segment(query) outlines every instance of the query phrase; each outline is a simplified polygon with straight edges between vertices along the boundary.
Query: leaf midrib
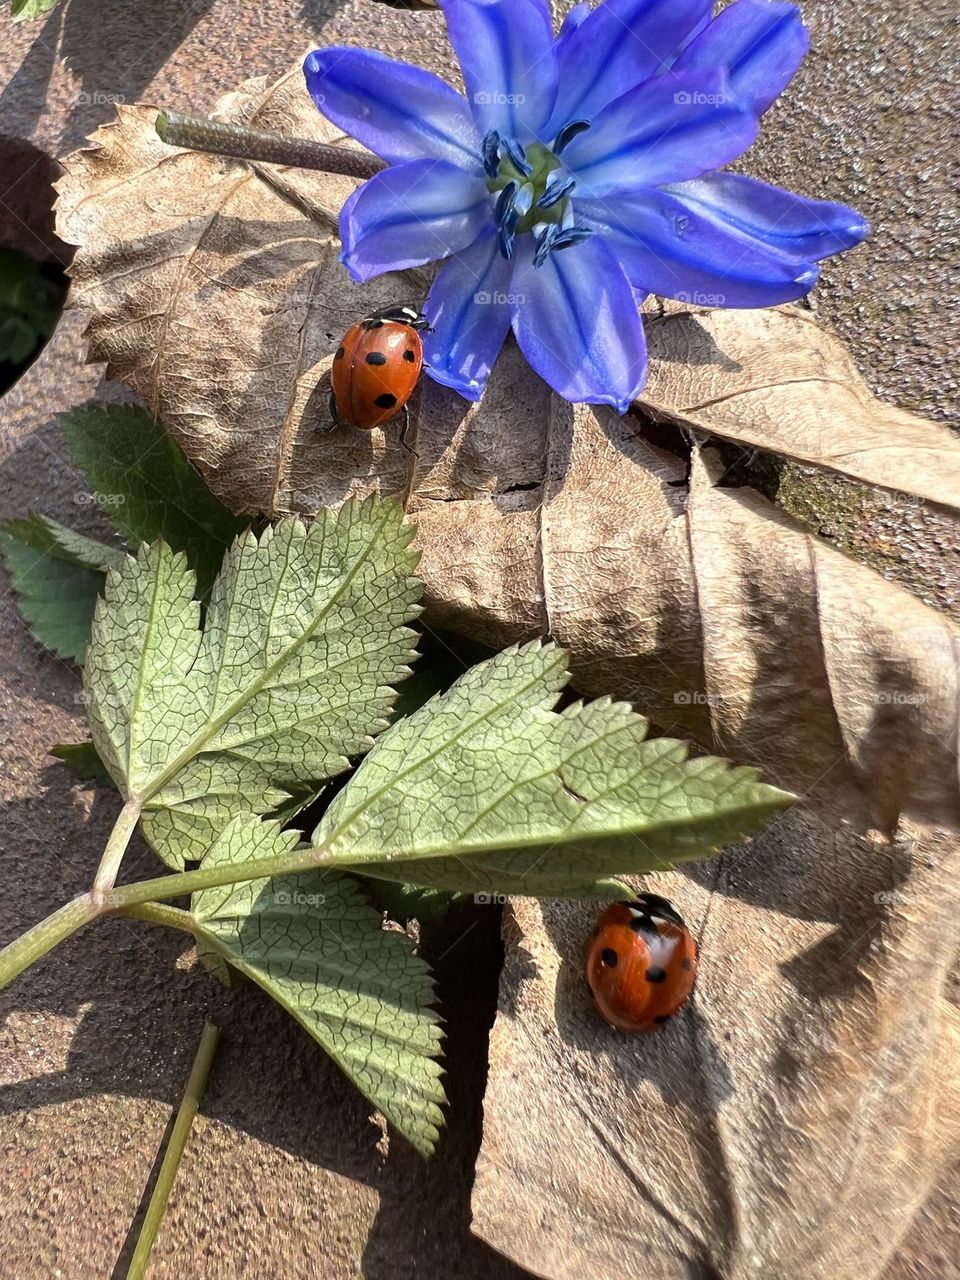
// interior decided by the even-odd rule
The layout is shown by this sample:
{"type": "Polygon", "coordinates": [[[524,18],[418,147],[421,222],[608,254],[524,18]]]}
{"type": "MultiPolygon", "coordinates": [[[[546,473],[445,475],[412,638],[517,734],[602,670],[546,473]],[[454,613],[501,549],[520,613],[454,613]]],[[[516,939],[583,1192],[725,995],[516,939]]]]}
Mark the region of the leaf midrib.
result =
{"type": "Polygon", "coordinates": [[[152,797],[192,759],[201,753],[205,744],[247,703],[261,691],[274,673],[285,665],[308,641],[366,563],[393,513],[387,510],[373,531],[363,551],[328,602],[292,645],[288,648],[229,704],[218,715],[211,718],[202,731],[198,732],[166,768],[147,786],[138,793],[142,803],[152,797]]]}
{"type": "Polygon", "coordinates": [[[628,837],[639,838],[680,827],[697,828],[721,818],[725,821],[758,811],[775,810],[783,806],[772,797],[768,799],[744,800],[729,808],[681,820],[666,820],[642,826],[628,826],[609,831],[574,830],[572,823],[561,831],[524,837],[520,836],[476,843],[453,844],[449,841],[439,846],[428,846],[409,851],[399,850],[386,858],[382,852],[366,857],[354,850],[352,855],[339,855],[331,848],[332,838],[315,848],[329,859],[318,863],[318,867],[345,868],[369,865],[389,866],[395,863],[483,854],[491,855],[536,848],[546,844],[553,846],[570,844],[582,840],[597,844],[628,837]]]}
{"type": "MultiPolygon", "coordinates": [[[[436,759],[468,733],[503,710],[508,702],[500,701],[474,720],[467,721],[460,730],[443,740],[437,749],[417,758],[411,765],[392,776],[384,785],[372,792],[335,827],[324,842],[329,846],[379,798],[421,767],[436,759]]],[[[558,660],[545,670],[539,672],[511,696],[510,701],[514,701],[529,690],[545,680],[557,667],[566,665],[564,651],[558,649],[558,660]]]]}

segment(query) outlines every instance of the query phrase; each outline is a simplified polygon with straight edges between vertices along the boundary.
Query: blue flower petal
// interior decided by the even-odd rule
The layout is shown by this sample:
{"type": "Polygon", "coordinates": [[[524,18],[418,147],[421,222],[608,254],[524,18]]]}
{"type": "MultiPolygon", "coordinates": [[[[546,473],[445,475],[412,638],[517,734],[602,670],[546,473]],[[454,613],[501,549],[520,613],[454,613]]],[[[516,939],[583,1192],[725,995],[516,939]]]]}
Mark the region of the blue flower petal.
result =
{"type": "Polygon", "coordinates": [[[446,257],[471,244],[490,221],[490,198],[483,180],[446,161],[420,160],[388,168],[363,184],[344,204],[339,224],[343,246],[341,259],[354,280],[362,282],[382,273],[418,265],[446,257]]]}
{"type": "Polygon", "coordinates": [[[609,404],[624,413],[644,385],[646,373],[646,349],[641,320],[630,284],[602,237],[595,235],[586,241],[549,254],[541,266],[535,268],[528,238],[524,237],[510,287],[514,295],[513,329],[528,362],[560,396],[570,401],[609,404]]]}
{"type": "Polygon", "coordinates": [[[727,70],[732,91],[758,115],[763,114],[772,104],[792,78],[809,47],[809,34],[802,22],[801,11],[796,5],[770,0],[737,0],[718,15],[679,57],[673,68],[677,71],[722,67],[727,70]]]}
{"type": "Polygon", "coordinates": [[[869,223],[855,210],[842,204],[807,198],[747,176],[726,172],[714,172],[695,180],[670,186],[667,190],[696,214],[802,260],[816,260],[853,248],[869,235],[869,223]]]}
{"type": "Polygon", "coordinates": [[[308,89],[321,113],[387,162],[396,163],[427,158],[444,159],[472,172],[481,172],[481,138],[465,101],[452,87],[429,72],[375,52],[356,48],[332,46],[310,52],[303,65],[308,89]]]}
{"type": "Polygon", "coordinates": [[[449,37],[461,65],[469,103],[481,135],[494,128],[504,137],[515,138],[524,143],[539,139],[553,108],[557,90],[556,61],[549,5],[543,0],[441,0],[449,37]]]}
{"type": "Polygon", "coordinates": [[[594,117],[604,107],[638,84],[660,71],[665,60],[681,45],[685,38],[710,16],[712,0],[605,0],[559,42],[557,54],[559,90],[552,123],[554,133],[571,119],[594,117]]]}
{"type": "Polygon", "coordinates": [[[469,247],[447,261],[438,273],[422,310],[435,331],[424,335],[426,371],[432,379],[452,388],[469,400],[479,400],[509,327],[511,315],[510,298],[512,267],[500,254],[496,235],[492,231],[482,235],[469,247]]]}
{"type": "MultiPolygon", "coordinates": [[[[819,272],[810,259],[803,260],[768,243],[759,230],[750,231],[728,224],[722,216],[664,190],[651,189],[622,196],[577,203],[577,216],[597,229],[619,260],[632,285],[660,295],[703,306],[764,307],[790,301],[808,292],[816,281],[819,272]]],[[[673,189],[679,193],[689,183],[673,189]]]]}
{"type": "Polygon", "coordinates": [[[567,169],[576,177],[578,194],[599,196],[690,179],[732,161],[751,145],[760,129],[755,116],[732,98],[723,72],[693,70],[682,74],[671,72],[655,77],[618,98],[597,116],[591,127],[571,141],[563,154],[567,169]]]}
{"type": "Polygon", "coordinates": [[[557,38],[557,45],[559,46],[574,33],[592,11],[591,5],[585,1],[574,5],[563,20],[557,38]]]}

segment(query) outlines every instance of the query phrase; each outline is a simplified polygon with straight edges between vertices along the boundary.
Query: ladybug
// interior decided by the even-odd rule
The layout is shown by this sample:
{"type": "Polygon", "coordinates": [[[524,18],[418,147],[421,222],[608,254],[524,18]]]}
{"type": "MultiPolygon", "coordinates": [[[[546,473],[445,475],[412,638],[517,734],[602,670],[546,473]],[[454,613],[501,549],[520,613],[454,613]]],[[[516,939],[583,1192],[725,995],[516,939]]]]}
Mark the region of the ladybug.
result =
{"type": "Polygon", "coordinates": [[[416,308],[405,304],[380,309],[348,329],[334,357],[331,375],[330,413],[333,425],[344,422],[367,432],[388,422],[404,409],[418,381],[423,365],[423,348],[421,332],[431,329],[426,319],[416,308]]]}
{"type": "Polygon", "coordinates": [[[695,986],[698,954],[696,941],[680,915],[666,899],[654,894],[642,894],[634,900],[614,903],[602,913],[586,947],[586,978],[598,1011],[605,1021],[621,1030],[647,1032],[666,1022],[684,1006],[695,986]]]}

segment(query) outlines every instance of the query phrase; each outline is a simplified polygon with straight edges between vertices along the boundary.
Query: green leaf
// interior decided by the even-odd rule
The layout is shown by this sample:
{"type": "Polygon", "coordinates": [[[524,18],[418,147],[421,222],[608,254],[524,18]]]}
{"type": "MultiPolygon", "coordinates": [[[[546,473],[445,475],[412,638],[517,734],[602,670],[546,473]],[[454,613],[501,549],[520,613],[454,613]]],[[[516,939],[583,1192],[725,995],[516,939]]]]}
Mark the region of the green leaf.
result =
{"type": "Polygon", "coordinates": [[[73,564],[103,573],[122,567],[127,558],[125,550],[98,541],[75,531],[46,516],[31,512],[27,517],[14,519],[0,524],[0,528],[34,549],[50,553],[73,564]]]}
{"type": "Polygon", "coordinates": [[[303,798],[369,748],[372,735],[384,729],[394,698],[394,686],[408,673],[413,632],[405,624],[415,615],[420,585],[412,575],[411,531],[397,502],[368,499],[321,515],[308,531],[298,520],[286,520],[257,538],[249,530],[237,539],[212,590],[203,632],[186,559],[163,543],[152,545],[107,578],[105,597],[97,609],[84,679],[93,742],[122,793],[142,806],[144,835],[171,867],[199,858],[238,811],[264,813],[303,798]]]}
{"type": "MultiPolygon", "coordinates": [[[[298,1020],[365,1095],[418,1150],[428,1155],[437,1139],[444,1096],[437,1061],[441,1038],[439,1019],[433,1008],[433,981],[426,963],[414,954],[412,941],[403,933],[382,930],[379,913],[367,903],[355,879],[344,874],[311,872],[210,889],[194,894],[191,908],[199,926],[198,943],[211,952],[257,983],[298,1020]]],[[[276,823],[237,818],[204,857],[203,868],[265,856],[282,857],[296,846],[298,833],[281,831],[276,823]]]]}
{"type": "Polygon", "coordinates": [[[685,743],[669,739],[647,739],[647,722],[627,706],[604,700],[552,710],[567,679],[566,657],[558,647],[536,643],[510,650],[469,670],[451,689],[387,731],[324,815],[311,841],[326,850],[332,862],[371,875],[453,891],[555,896],[593,894],[601,877],[644,873],[708,854],[737,839],[793,800],[788,794],[758,782],[756,772],[713,757],[688,759],[685,743]]]}
{"type": "Polygon", "coordinates": [[[30,356],[38,342],[38,333],[23,317],[16,315],[4,315],[0,312],[0,361],[19,366],[30,356]]]}
{"type": "Polygon", "coordinates": [[[20,21],[39,18],[56,6],[59,0],[11,0],[13,21],[20,21]]]}
{"type": "Polygon", "coordinates": [[[433,924],[445,918],[451,909],[464,907],[473,901],[471,895],[450,893],[439,890],[421,887],[400,882],[357,875],[357,880],[373,905],[390,919],[404,926],[413,918],[423,923],[433,924]]]}
{"type": "Polygon", "coordinates": [[[95,607],[104,580],[102,572],[89,566],[79,551],[80,544],[100,545],[41,517],[0,525],[0,550],[25,622],[37,641],[63,658],[83,663],[95,607]],[[67,539],[53,537],[54,528],[76,540],[72,553],[65,544],[67,539]]]}
{"type": "Polygon", "coordinates": [[[81,781],[90,781],[107,786],[113,787],[114,783],[100,758],[92,741],[58,745],[51,748],[50,754],[65,763],[76,778],[81,781]]]}
{"type": "MultiPolygon", "coordinates": [[[[61,313],[65,288],[60,282],[50,276],[48,267],[20,251],[0,246],[0,317],[15,317],[26,325],[30,333],[30,345],[26,354],[30,352],[40,339],[50,336],[61,313]]],[[[0,319],[0,332],[3,327],[3,319],[0,319]]]]}
{"type": "Polygon", "coordinates": [[[133,546],[163,538],[175,551],[183,551],[197,576],[199,594],[205,598],[218,571],[224,551],[250,521],[235,516],[212,495],[167,431],[145,411],[134,406],[84,407],[59,416],[70,451],[83,471],[90,489],[117,531],[133,546]]]}

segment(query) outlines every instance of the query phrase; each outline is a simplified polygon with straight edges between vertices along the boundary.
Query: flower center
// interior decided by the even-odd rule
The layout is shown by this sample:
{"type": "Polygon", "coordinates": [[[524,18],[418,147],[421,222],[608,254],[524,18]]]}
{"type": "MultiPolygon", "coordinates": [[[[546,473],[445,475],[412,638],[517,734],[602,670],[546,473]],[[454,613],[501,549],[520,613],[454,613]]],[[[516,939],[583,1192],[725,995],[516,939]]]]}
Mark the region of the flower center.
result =
{"type": "Polygon", "coordinates": [[[540,267],[550,252],[581,242],[593,233],[589,228],[574,226],[570,196],[575,186],[574,177],[563,175],[560,153],[573,136],[589,125],[587,121],[577,121],[561,130],[551,148],[537,141],[525,149],[518,141],[503,138],[494,130],[484,138],[482,151],[486,185],[494,200],[494,217],[498,232],[500,252],[507,260],[512,257],[515,236],[532,231],[537,241],[533,266],[540,267]]]}

